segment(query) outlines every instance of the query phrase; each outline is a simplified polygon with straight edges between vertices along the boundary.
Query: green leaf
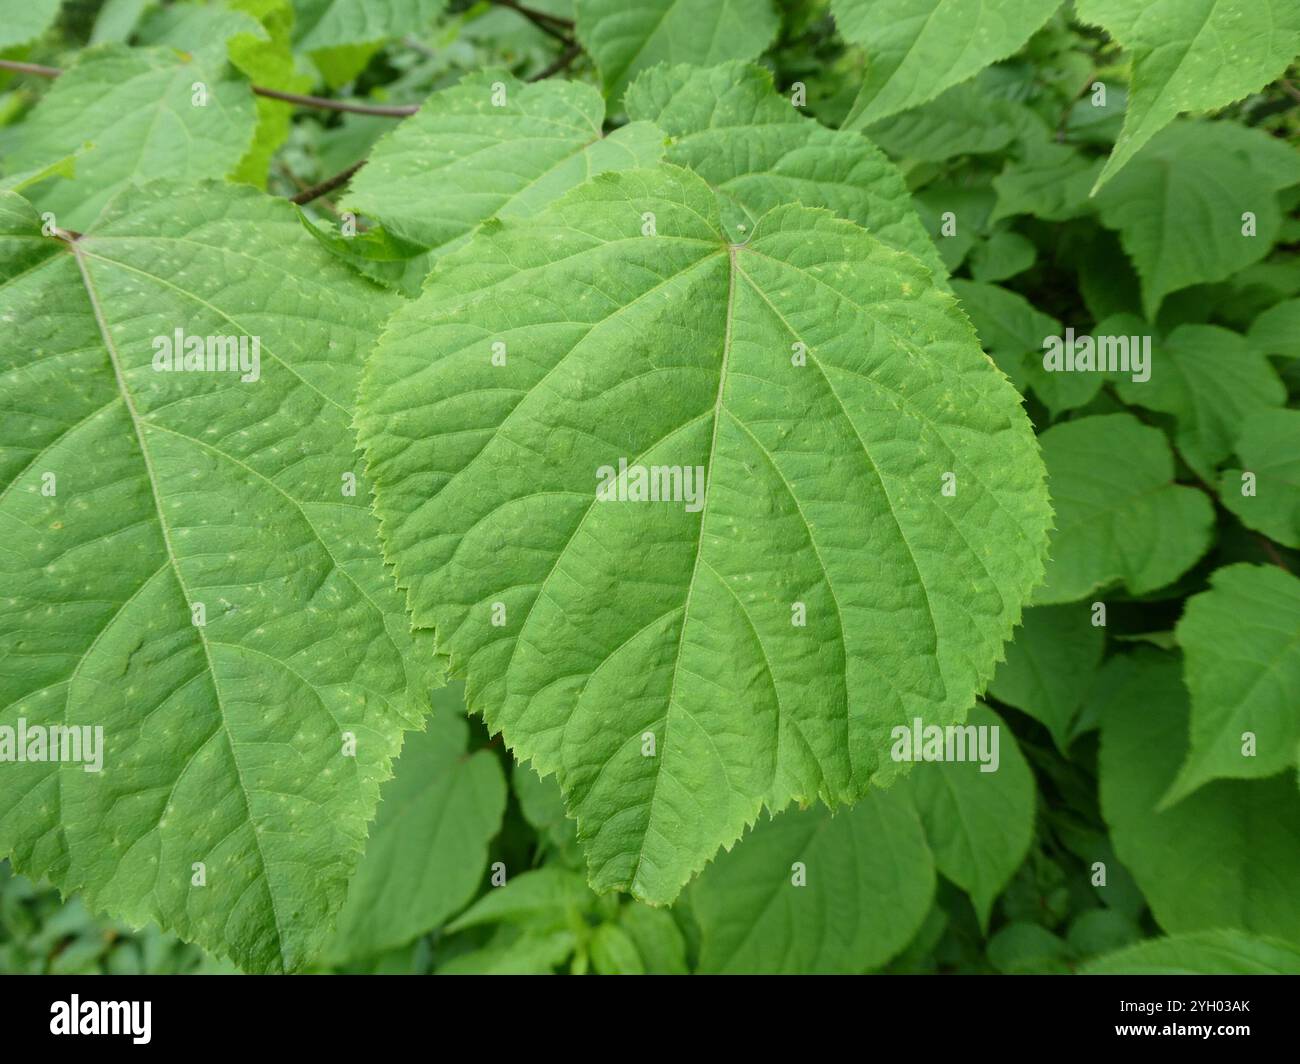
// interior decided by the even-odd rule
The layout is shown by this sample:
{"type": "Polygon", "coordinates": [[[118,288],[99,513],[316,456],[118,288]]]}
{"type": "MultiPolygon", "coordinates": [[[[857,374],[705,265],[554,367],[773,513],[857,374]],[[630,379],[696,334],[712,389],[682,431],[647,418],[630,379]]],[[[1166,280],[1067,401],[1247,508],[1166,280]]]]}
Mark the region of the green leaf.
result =
{"type": "MultiPolygon", "coordinates": [[[[312,79],[296,71],[291,48],[293,9],[289,0],[230,0],[236,9],[256,17],[265,32],[265,40],[254,34],[239,34],[226,42],[231,63],[257,85],[302,94],[310,88],[312,79]]],[[[294,106],[282,101],[259,96],[256,100],[257,124],[253,144],[230,177],[265,188],[272,156],[289,137],[294,106]]]]}
{"type": "Polygon", "coordinates": [[[1235,448],[1244,468],[1224,470],[1219,485],[1219,495],[1223,505],[1237,515],[1245,525],[1288,547],[1300,549],[1300,410],[1261,410],[1247,421],[1235,448]],[[1247,496],[1246,471],[1252,475],[1247,496]]]}
{"type": "Polygon", "coordinates": [[[1092,623],[1092,611],[1085,603],[1060,606],[1041,606],[1025,611],[1022,626],[1007,649],[1006,659],[998,668],[988,690],[994,697],[1032,716],[1048,728],[1058,748],[1063,752],[1068,748],[1073,720],[1088,694],[1100,666],[1104,647],[1104,632],[1092,623]]]}
{"type": "MultiPolygon", "coordinates": [[[[1095,80],[1090,82],[1088,88],[1070,109],[1065,128],[1065,138],[1068,142],[1080,145],[1104,146],[1108,151],[1112,149],[1121,132],[1127,110],[1128,94],[1124,86],[1100,81],[1104,91],[1099,97],[1093,87],[1100,82],[1095,80]]],[[[1106,160],[1095,160],[1098,175],[1106,160]]]]}
{"type": "Polygon", "coordinates": [[[770,0],[640,0],[632,5],[623,0],[576,0],[576,34],[583,47],[596,63],[608,98],[617,102],[637,73],[661,63],[707,66],[730,60],[756,59],[772,42],[780,23],[770,0]]]}
{"type": "Polygon", "coordinates": [[[1140,281],[1116,234],[1104,228],[1094,227],[1075,244],[1074,253],[1078,291],[1088,312],[1096,323],[1123,315],[1131,315],[1142,321],[1140,281]]]}
{"type": "Polygon", "coordinates": [[[378,224],[346,237],[338,226],[329,223],[310,221],[304,218],[304,225],[325,249],[359,273],[409,298],[413,298],[418,294],[431,265],[431,256],[424,248],[394,236],[378,224]]]}
{"type": "Polygon", "coordinates": [[[1186,683],[1191,695],[1190,743],[1186,760],[1164,803],[1173,804],[1213,778],[1265,778],[1295,765],[1300,751],[1300,580],[1279,567],[1239,564],[1217,570],[1211,577],[1211,589],[1190,598],[1175,632],[1186,659],[1186,683]],[[1248,750],[1246,732],[1253,736],[1248,750]]]}
{"type": "Polygon", "coordinates": [[[930,102],[914,109],[874,123],[865,132],[892,156],[922,161],[941,162],[966,154],[987,154],[1001,151],[1022,135],[1042,126],[1041,121],[1023,104],[996,93],[982,75],[971,82],[954,86],[930,102]]]}
{"type": "Polygon", "coordinates": [[[1209,547],[1214,520],[1213,505],[1203,492],[1173,483],[1174,463],[1172,452],[1163,434],[1126,413],[1076,419],[1053,426],[1039,437],[1049,476],[1049,489],[1056,513],[1046,577],[1033,598],[1036,604],[1071,603],[1119,581],[1133,594],[1143,594],[1165,586],[1191,567],[1209,547]]]}
{"type": "Polygon", "coordinates": [[[329,954],[335,962],[366,956],[399,946],[436,927],[470,901],[481,885],[488,855],[488,844],[499,830],[506,800],[505,781],[499,762],[490,750],[466,754],[469,731],[459,696],[453,696],[432,715],[425,731],[408,734],[392,778],[381,790],[379,811],[371,830],[364,857],[352,879],[329,954]]]}
{"type": "Polygon", "coordinates": [[[513,788],[525,819],[546,840],[559,851],[569,850],[577,844],[576,824],[566,816],[562,793],[554,777],[542,778],[527,764],[515,764],[512,779],[513,788]]]}
{"type": "Polygon", "coordinates": [[[98,12],[90,38],[90,44],[115,43],[124,43],[131,35],[151,0],[105,0],[98,12]]]}
{"type": "Polygon", "coordinates": [[[975,327],[984,348],[1019,390],[1026,390],[1033,375],[1032,360],[1036,352],[1041,351],[1044,338],[1061,333],[1061,325],[1057,320],[1041,312],[1019,294],[998,286],[957,278],[950,283],[975,327]]]}
{"type": "Polygon", "coordinates": [[[1032,215],[1045,221],[1066,221],[1090,212],[1089,192],[1101,164],[1071,147],[1049,142],[1030,141],[1024,158],[1008,161],[992,183],[997,195],[997,203],[992,216],[993,221],[1017,215],[1032,215]]]}
{"type": "Polygon", "coordinates": [[[1136,159],[1094,198],[1104,226],[1118,231],[1121,242],[1141,278],[1144,316],[1153,322],[1164,296],[1189,285],[1221,281],[1265,256],[1276,239],[1281,217],[1276,191],[1300,180],[1300,166],[1293,151],[1259,131],[1223,122],[1183,122],[1162,129],[1136,159]],[[1255,235],[1244,235],[1244,214],[1254,215],[1255,235]]]}
{"type": "Polygon", "coordinates": [[[314,959],[343,898],[403,730],[419,722],[429,691],[402,610],[375,545],[377,531],[350,426],[363,355],[395,301],[358,279],[314,245],[292,206],[214,182],[191,191],[168,185],[126,192],[79,241],[42,237],[36,211],[14,194],[0,194],[0,317],[11,338],[0,363],[7,390],[0,450],[0,521],[6,547],[0,558],[0,723],[103,727],[102,773],[68,761],[0,765],[0,854],[137,927],[150,919],[253,970],[293,970],[314,959]],[[226,371],[157,372],[158,342],[178,329],[190,337],[258,337],[261,357],[255,382],[226,371]],[[191,886],[195,861],[206,864],[206,886],[191,886]],[[342,754],[349,733],[356,738],[356,757],[342,754]]]}
{"type": "Polygon", "coordinates": [[[1086,405],[1098,394],[1104,382],[1101,374],[1048,372],[1043,365],[1044,342],[1050,337],[1062,335],[1062,323],[1037,309],[1021,294],[996,285],[954,278],[951,284],[975,326],[988,353],[1021,391],[1032,390],[1053,415],[1086,405]]]}
{"type": "Polygon", "coordinates": [[[376,54],[386,46],[383,40],[354,45],[342,45],[314,50],[310,54],[311,63],[319,72],[328,87],[337,90],[359,78],[376,54]]]}
{"type": "Polygon", "coordinates": [[[846,39],[865,48],[868,58],[867,76],[845,126],[869,125],[896,113],[928,102],[950,87],[971,78],[982,69],[1020,49],[1059,7],[1059,0],[984,0],[973,4],[966,0],[832,0],[831,7],[839,30],[846,39]]]}
{"type": "Polygon", "coordinates": [[[593,934],[589,945],[592,967],[597,974],[645,974],[645,967],[635,942],[621,926],[608,923],[599,926],[593,934]]]}
{"type": "MultiPolygon", "coordinates": [[[[183,3],[150,11],[136,35],[144,43],[169,46],[184,51],[206,54],[218,63],[228,56],[232,64],[258,85],[286,91],[305,93],[311,86],[311,78],[296,73],[289,41],[294,13],[289,0],[227,0],[228,7],[183,3]]],[[[255,100],[257,126],[252,145],[230,177],[265,188],[271,156],[288,137],[293,108],[286,102],[259,96],[255,100]]]]}
{"type": "Polygon", "coordinates": [[[654,165],[663,154],[664,133],[648,123],[634,122],[605,137],[601,131],[605,107],[597,90],[577,82],[549,81],[528,86],[505,73],[487,72],[468,76],[455,87],[435,93],[420,111],[377,142],[366,165],[353,179],[345,204],[381,221],[395,235],[428,248],[449,249],[489,217],[528,217],[593,174],[609,170],[654,165]]]}
{"type": "Polygon", "coordinates": [[[995,200],[991,186],[937,182],[927,186],[914,194],[914,202],[926,229],[936,244],[945,267],[950,271],[955,271],[986,228],[995,200]]]}
{"type": "Polygon", "coordinates": [[[18,193],[25,193],[30,189],[52,178],[59,177],[70,179],[75,178],[77,161],[88,148],[83,149],[39,167],[15,173],[11,173],[0,179],[0,190],[18,193]]]}
{"type": "Polygon", "coordinates": [[[1007,279],[1022,273],[1032,267],[1037,257],[1037,250],[1033,242],[1023,235],[1010,230],[998,230],[987,240],[974,245],[970,258],[971,275],[977,282],[995,282],[1007,279]]]}
{"type": "Polygon", "coordinates": [[[245,12],[224,6],[182,2],[148,11],[133,34],[138,44],[159,48],[165,47],[182,52],[214,55],[218,62],[226,58],[227,44],[230,38],[242,35],[265,41],[269,38],[258,20],[245,12]]]}
{"type": "Polygon", "coordinates": [[[1115,685],[1112,699],[1104,708],[1099,768],[1101,805],[1119,856],[1141,887],[1159,924],[1168,934],[1228,928],[1281,938],[1295,946],[1300,940],[1300,818],[1300,799],[1293,773],[1260,780],[1219,780],[1207,784],[1168,810],[1158,807],[1187,751],[1188,704],[1178,657],[1144,648],[1117,661],[1129,670],[1128,683],[1115,685]]]}
{"type": "Polygon", "coordinates": [[[447,926],[448,933],[455,933],[468,928],[494,924],[511,924],[537,929],[554,929],[568,926],[573,918],[589,908],[594,898],[581,876],[558,866],[548,866],[511,876],[501,887],[494,887],[458,918],[447,926]]]}
{"type": "Polygon", "coordinates": [[[435,269],[420,298],[396,315],[370,363],[361,427],[387,547],[418,627],[434,627],[473,708],[544,776],[557,772],[598,889],[625,888],[649,902],[669,902],[688,878],[759,815],[793,800],[851,802],[899,771],[884,755],[889,727],[919,715],[936,724],[958,720],[986,680],[1039,570],[1048,519],[1041,467],[1018,397],[979,349],[972,329],[922,265],[826,212],[791,205],[767,212],[743,246],[724,235],[716,194],[695,174],[667,165],[657,170],[601,174],[534,218],[493,224],[435,269]],[[644,503],[596,495],[623,460],[631,467],[677,466],[678,502],[644,503]],[[956,474],[957,495],[944,495],[945,473],[956,474]]]}
{"type": "Polygon", "coordinates": [[[993,901],[1025,858],[1033,836],[1036,792],[1033,776],[1012,733],[989,707],[976,703],[967,719],[967,725],[996,729],[998,757],[993,771],[985,772],[985,766],[973,761],[926,762],[915,766],[907,782],[916,802],[938,870],[969,894],[981,927],[986,931],[993,901]]]}
{"type": "Polygon", "coordinates": [[[1036,923],[1013,922],[1003,926],[988,942],[987,950],[989,962],[1002,974],[1064,974],[1070,971],[1070,963],[1074,958],[1074,951],[1064,939],[1036,923]]]}
{"type": "Polygon", "coordinates": [[[698,971],[702,973],[860,973],[882,965],[905,947],[926,917],[934,890],[934,862],[918,815],[904,788],[873,792],[852,808],[835,814],[821,807],[787,812],[757,825],[733,850],[718,857],[691,890],[692,907],[703,933],[698,971]]]}
{"type": "Polygon", "coordinates": [[[387,0],[379,4],[371,0],[294,0],[295,18],[295,47],[301,51],[313,52],[338,46],[365,45],[424,31],[442,11],[446,0],[387,0]]]}
{"type": "Polygon", "coordinates": [[[1114,384],[1124,401],[1175,416],[1177,426],[1175,441],[1181,455],[1203,480],[1214,480],[1214,468],[1227,458],[1243,429],[1257,417],[1286,402],[1286,387],[1268,360],[1241,335],[1217,326],[1191,324],[1181,325],[1154,345],[1150,380],[1140,382],[1121,376],[1114,384]]]}
{"type": "Polygon", "coordinates": [[[633,902],[620,907],[619,924],[634,944],[643,970],[649,974],[688,974],[685,941],[672,915],[668,911],[633,902]]]}
{"type": "Polygon", "coordinates": [[[552,974],[554,970],[572,956],[577,945],[576,935],[569,929],[545,932],[521,933],[510,927],[502,927],[484,947],[461,954],[439,965],[436,973],[442,975],[535,975],[552,974]]]}
{"type": "Polygon", "coordinates": [[[61,0],[24,0],[6,5],[3,22],[0,22],[0,48],[5,50],[31,42],[45,33],[53,24],[58,14],[61,0]]]}
{"type": "Polygon", "coordinates": [[[1084,911],[1071,921],[1067,937],[1068,944],[1077,955],[1087,957],[1117,950],[1136,942],[1143,937],[1143,932],[1132,918],[1119,911],[1107,908],[1096,908],[1084,911]]]}
{"type": "Polygon", "coordinates": [[[1044,365],[1044,354],[1043,341],[1050,335],[1060,335],[1059,328],[1056,333],[1046,334],[1039,339],[1038,350],[1029,355],[1026,361],[1026,373],[1029,387],[1047,408],[1053,417],[1058,417],[1064,412],[1081,408],[1092,402],[1101,391],[1104,381],[1102,374],[1093,372],[1059,372],[1048,370],[1044,365]]]}
{"type": "Polygon", "coordinates": [[[914,209],[901,172],[861,134],[831,130],[802,114],[774,90],[770,72],[750,64],[737,62],[707,69],[660,66],[641,75],[628,90],[625,104],[630,117],[654,124],[672,137],[665,159],[700,174],[719,193],[724,225],[734,241],[743,241],[759,217],[776,206],[797,202],[809,207],[823,207],[864,227],[888,245],[913,254],[942,278],[947,271],[914,209]]]}
{"type": "Polygon", "coordinates": [[[1271,306],[1257,317],[1251,324],[1248,336],[1253,347],[1267,354],[1300,359],[1300,299],[1290,299],[1271,306]]]}
{"type": "Polygon", "coordinates": [[[118,45],[106,45],[83,52],[75,64],[57,79],[24,124],[26,133],[9,163],[15,171],[39,167],[78,151],[88,140],[96,145],[78,162],[76,179],[59,181],[41,189],[35,204],[43,211],[53,212],[59,228],[86,229],[118,190],[163,176],[182,185],[224,176],[236,168],[252,140],[255,119],[253,99],[246,83],[223,74],[224,61],[196,55],[191,59],[163,50],[131,50],[118,45]],[[194,106],[194,83],[206,85],[206,105],[194,106]]]}
{"type": "Polygon", "coordinates": [[[1136,4],[1128,0],[1076,0],[1076,11],[1083,21],[1100,26],[1132,56],[1132,77],[1123,131],[1096,184],[1098,190],[1117,174],[1162,129],[1182,113],[1213,111],[1258,91],[1285,71],[1300,52],[1300,9],[1290,0],[1184,0],[1152,4],[1136,4]]]}
{"type": "Polygon", "coordinates": [[[1082,970],[1082,974],[1101,975],[1300,975],[1300,949],[1278,939],[1249,935],[1236,930],[1215,930],[1174,936],[1143,942],[1089,962],[1082,970]]]}

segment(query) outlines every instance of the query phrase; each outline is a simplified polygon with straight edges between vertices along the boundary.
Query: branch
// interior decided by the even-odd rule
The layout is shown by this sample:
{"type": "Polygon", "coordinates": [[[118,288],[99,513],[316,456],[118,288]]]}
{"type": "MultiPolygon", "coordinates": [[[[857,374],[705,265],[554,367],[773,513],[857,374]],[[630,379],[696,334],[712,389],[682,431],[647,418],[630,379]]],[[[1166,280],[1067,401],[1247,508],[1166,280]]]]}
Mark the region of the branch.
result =
{"type": "Polygon", "coordinates": [[[1292,571],[1276,547],[1266,536],[1261,533],[1254,533],[1256,540],[1273,563],[1289,573],[1292,571]]]}
{"type": "MultiPolygon", "coordinates": [[[[310,186],[290,170],[288,166],[281,162],[276,164],[276,169],[282,177],[293,185],[297,193],[302,193],[308,190],[310,186]]],[[[317,202],[318,206],[323,207],[335,215],[341,217],[341,213],[331,200],[322,196],[317,202]]]]}
{"type": "Polygon", "coordinates": [[[286,102],[328,110],[385,117],[405,117],[417,112],[419,104],[402,105],[374,105],[285,92],[256,85],[252,85],[252,91],[257,95],[286,102]]]}
{"type": "Polygon", "coordinates": [[[554,15],[528,7],[514,0],[493,0],[493,2],[516,12],[532,22],[540,30],[567,42],[568,38],[561,30],[573,30],[575,24],[573,19],[554,15]]]}
{"type": "Polygon", "coordinates": [[[552,63],[540,72],[528,79],[529,83],[543,80],[569,67],[582,51],[581,46],[576,43],[571,43],[569,47],[552,63]]]}
{"type": "Polygon", "coordinates": [[[425,44],[412,36],[408,35],[402,39],[402,43],[406,46],[419,54],[429,58],[437,58],[438,54],[435,50],[425,44]]]}
{"type": "Polygon", "coordinates": [[[42,65],[6,60],[0,60],[0,68],[18,73],[24,73],[42,77],[53,78],[58,76],[62,73],[61,69],[42,65]]]}
{"type": "MultiPolygon", "coordinates": [[[[252,92],[257,95],[290,103],[327,110],[385,117],[404,117],[414,114],[419,109],[417,104],[385,106],[285,92],[257,85],[251,85],[252,92]]],[[[8,60],[0,60],[0,69],[50,78],[58,77],[63,71],[57,68],[8,60]]]]}
{"type": "Polygon", "coordinates": [[[354,174],[365,165],[366,160],[360,160],[338,173],[314,186],[308,188],[290,198],[290,202],[300,206],[308,203],[319,197],[327,194],[347,183],[354,174]]]}
{"type": "Polygon", "coordinates": [[[1297,101],[1300,101],[1300,90],[1288,79],[1284,77],[1279,80],[1279,84],[1283,91],[1297,101]]]}

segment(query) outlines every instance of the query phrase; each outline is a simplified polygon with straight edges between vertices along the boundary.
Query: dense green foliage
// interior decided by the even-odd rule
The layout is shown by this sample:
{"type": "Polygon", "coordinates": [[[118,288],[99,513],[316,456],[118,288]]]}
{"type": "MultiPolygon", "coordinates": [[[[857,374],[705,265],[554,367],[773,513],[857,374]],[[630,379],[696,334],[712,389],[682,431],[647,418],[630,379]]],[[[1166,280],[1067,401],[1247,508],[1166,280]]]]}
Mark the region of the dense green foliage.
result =
{"type": "Polygon", "coordinates": [[[179,0],[0,0],[0,900],[0,971],[725,972],[1300,972],[1300,88],[1300,8],[1286,0],[641,0],[179,0]],[[636,494],[645,469],[675,471],[671,498],[636,494]],[[924,754],[923,728],[975,744],[924,754]],[[61,728],[77,728],[78,757],[54,755],[61,728]]]}

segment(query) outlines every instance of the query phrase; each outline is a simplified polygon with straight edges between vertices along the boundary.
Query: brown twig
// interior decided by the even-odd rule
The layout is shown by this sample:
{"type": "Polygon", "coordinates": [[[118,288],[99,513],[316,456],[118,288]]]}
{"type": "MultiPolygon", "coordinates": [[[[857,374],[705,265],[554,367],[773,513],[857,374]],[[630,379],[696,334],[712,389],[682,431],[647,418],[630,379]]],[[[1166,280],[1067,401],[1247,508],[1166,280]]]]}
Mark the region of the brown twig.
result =
{"type": "Polygon", "coordinates": [[[257,95],[286,102],[328,110],[384,117],[405,117],[417,112],[419,105],[415,104],[403,105],[374,105],[285,92],[256,85],[252,85],[252,91],[257,95]]]}
{"type": "Polygon", "coordinates": [[[1288,572],[1292,571],[1276,547],[1266,536],[1261,533],[1255,533],[1256,540],[1273,563],[1288,572]]]}
{"type": "Polygon", "coordinates": [[[290,202],[300,206],[308,203],[319,197],[327,194],[347,183],[354,174],[365,165],[366,160],[360,160],[338,173],[314,186],[308,188],[290,198],[290,202]]]}
{"type": "Polygon", "coordinates": [[[1283,91],[1294,99],[1300,102],[1300,90],[1287,78],[1284,77],[1279,79],[1279,84],[1283,91]]]}
{"type": "Polygon", "coordinates": [[[438,54],[435,50],[412,36],[408,35],[402,39],[402,43],[407,47],[421,55],[427,58],[437,58],[438,54]]]}
{"type": "Polygon", "coordinates": [[[571,65],[572,63],[582,51],[581,46],[576,43],[571,43],[569,47],[552,63],[537,74],[530,77],[528,82],[535,82],[540,81],[562,71],[571,65]]]}
{"type": "Polygon", "coordinates": [[[546,24],[561,27],[568,30],[572,30],[575,24],[573,19],[555,15],[529,7],[514,0],[493,0],[497,5],[509,8],[531,21],[541,29],[551,33],[546,24]]]}
{"type": "Polygon", "coordinates": [[[6,60],[2,60],[0,64],[0,68],[18,73],[24,73],[42,77],[54,78],[62,73],[61,69],[42,65],[6,60]]]}
{"type": "MultiPolygon", "coordinates": [[[[257,95],[299,105],[334,111],[385,117],[405,117],[416,113],[419,105],[377,105],[291,93],[252,84],[252,92],[257,95]]],[[[0,60],[0,69],[50,78],[57,77],[63,72],[57,68],[8,60],[0,60]]]]}
{"type": "MultiPolygon", "coordinates": [[[[293,185],[299,194],[306,191],[310,188],[307,182],[296,175],[284,163],[280,163],[275,167],[282,177],[293,185]]],[[[322,196],[317,199],[316,206],[324,208],[337,217],[341,217],[341,213],[331,200],[322,196]]]]}

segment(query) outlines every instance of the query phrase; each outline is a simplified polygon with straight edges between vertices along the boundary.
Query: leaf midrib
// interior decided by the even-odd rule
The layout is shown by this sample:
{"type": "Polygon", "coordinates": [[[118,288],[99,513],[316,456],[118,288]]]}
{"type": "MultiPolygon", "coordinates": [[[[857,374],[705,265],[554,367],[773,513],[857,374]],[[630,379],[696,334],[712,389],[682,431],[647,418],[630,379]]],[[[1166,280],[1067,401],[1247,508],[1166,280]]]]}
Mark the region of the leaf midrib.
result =
{"type": "MultiPolygon", "coordinates": [[[[690,618],[690,611],[703,554],[703,540],[712,493],[706,488],[697,529],[696,550],[681,619],[678,644],[674,657],[673,673],[665,711],[662,741],[664,760],[654,774],[644,832],[630,880],[630,887],[635,893],[645,853],[645,839],[653,826],[658,783],[667,767],[668,739],[686,633],[690,618]]],[[[710,444],[705,469],[712,472],[727,383],[727,375],[732,344],[737,269],[737,246],[728,245],[728,294],[725,316],[723,343],[719,368],[719,381],[712,414],[713,421],[710,444]]],[[[724,763],[723,775],[729,791],[733,790],[724,763]]]]}
{"type": "MultiPolygon", "coordinates": [[[[126,382],[119,355],[82,250],[73,239],[68,245],[76,263],[126,410],[129,416],[150,485],[150,492],[167,556],[167,560],[187,604],[194,601],[184,578],[171,538],[171,530],[162,510],[158,480],[144,436],[143,423],[126,382]]],[[[270,870],[263,850],[257,825],[252,815],[249,792],[228,723],[209,643],[202,627],[193,626],[204,653],[221,723],[245,807],[245,812],[266,882],[267,895],[271,905],[275,929],[276,948],[282,970],[289,967],[284,946],[284,925],[279,913],[275,892],[271,887],[270,870]]]]}

